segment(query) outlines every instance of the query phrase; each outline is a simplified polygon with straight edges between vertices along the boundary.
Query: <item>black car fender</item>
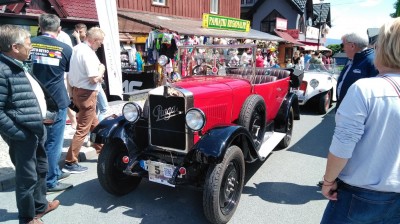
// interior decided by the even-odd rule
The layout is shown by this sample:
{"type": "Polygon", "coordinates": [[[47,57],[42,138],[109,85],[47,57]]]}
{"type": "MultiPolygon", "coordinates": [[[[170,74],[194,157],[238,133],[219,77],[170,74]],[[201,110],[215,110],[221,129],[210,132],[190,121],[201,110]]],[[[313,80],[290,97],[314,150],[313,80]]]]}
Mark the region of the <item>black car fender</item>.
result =
{"type": "Polygon", "coordinates": [[[128,150],[131,149],[136,149],[138,146],[143,148],[148,144],[147,137],[139,136],[141,137],[135,136],[137,135],[136,128],[147,128],[147,122],[141,119],[135,124],[133,124],[126,120],[122,115],[113,119],[109,118],[110,119],[105,119],[97,125],[91,133],[91,141],[96,143],[103,144],[114,141],[120,141],[126,146],[128,150]]]}
{"type": "Polygon", "coordinates": [[[210,164],[211,163],[220,163],[223,159],[227,149],[232,145],[236,145],[241,148],[245,157],[247,161],[253,161],[257,154],[255,150],[255,147],[250,134],[248,130],[241,126],[237,125],[230,126],[219,126],[212,129],[205,133],[199,141],[194,145],[193,150],[193,155],[192,159],[200,163],[210,164]]]}
{"type": "Polygon", "coordinates": [[[285,98],[285,99],[282,104],[275,119],[275,131],[285,133],[287,128],[286,126],[287,122],[286,121],[288,118],[291,106],[293,108],[294,118],[294,120],[299,120],[300,118],[300,112],[297,95],[293,93],[289,93],[285,98]]]}

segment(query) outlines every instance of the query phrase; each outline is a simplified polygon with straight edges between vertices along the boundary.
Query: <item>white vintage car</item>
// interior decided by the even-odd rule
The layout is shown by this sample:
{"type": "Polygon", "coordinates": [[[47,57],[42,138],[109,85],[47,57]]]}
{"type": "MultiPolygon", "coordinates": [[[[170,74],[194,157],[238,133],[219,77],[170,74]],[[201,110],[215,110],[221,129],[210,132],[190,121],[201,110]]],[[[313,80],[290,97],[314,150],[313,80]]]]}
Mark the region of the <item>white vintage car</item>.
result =
{"type": "Polygon", "coordinates": [[[299,105],[311,104],[312,107],[316,109],[319,114],[326,114],[331,106],[333,101],[336,101],[336,93],[337,79],[339,75],[339,71],[336,65],[309,64],[305,66],[304,75],[302,82],[299,88],[293,89],[294,93],[298,96],[299,101],[299,105]]]}

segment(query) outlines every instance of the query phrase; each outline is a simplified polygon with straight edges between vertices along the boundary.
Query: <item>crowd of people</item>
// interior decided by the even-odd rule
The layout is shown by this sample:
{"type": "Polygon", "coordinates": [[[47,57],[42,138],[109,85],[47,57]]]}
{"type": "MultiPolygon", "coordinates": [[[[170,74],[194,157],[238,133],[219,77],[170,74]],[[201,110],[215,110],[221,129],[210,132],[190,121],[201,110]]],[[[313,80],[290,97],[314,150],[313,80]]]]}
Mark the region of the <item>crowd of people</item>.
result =
{"type": "MultiPolygon", "coordinates": [[[[70,189],[73,185],[59,182],[72,173],[81,173],[87,171],[87,167],[81,166],[78,162],[78,154],[86,136],[98,123],[107,107],[107,103],[102,85],[105,68],[95,53],[102,45],[106,34],[98,27],[87,28],[82,24],[77,25],[73,35],[76,45],[72,47],[67,39],[59,37],[61,31],[60,20],[56,15],[42,14],[39,18],[40,35],[32,38],[29,32],[18,26],[5,24],[0,26],[0,134],[8,145],[11,160],[15,166],[16,184],[15,192],[20,223],[43,223],[40,218],[59,207],[59,200],[50,201],[46,200],[46,193],[70,189]],[[76,131],[70,145],[62,172],[58,164],[60,158],[67,115],[72,122],[76,117],[76,131]],[[71,99],[79,112],[75,115],[68,112],[71,99]],[[56,57],[44,54],[49,47],[57,52],[56,57]],[[31,68],[26,62],[30,55],[32,62],[31,68]]],[[[399,128],[400,110],[400,17],[382,26],[373,49],[368,46],[368,39],[362,35],[351,33],[342,36],[342,46],[349,60],[339,76],[337,90],[336,125],[321,186],[323,195],[330,200],[320,223],[400,223],[400,141],[397,132],[399,128]]],[[[314,63],[329,64],[329,54],[324,57],[317,52],[313,54],[297,52],[287,64],[300,69],[314,63]]],[[[278,64],[273,55],[263,56],[261,50],[256,50],[256,67],[272,67],[278,64]]],[[[242,54],[241,58],[233,57],[243,65],[250,64],[252,51],[248,50],[242,54]]],[[[95,151],[100,152],[103,145],[94,144],[95,151]]]]}
{"type": "MultiPolygon", "coordinates": [[[[88,168],[79,165],[77,156],[86,137],[89,133],[107,113],[108,102],[102,86],[105,67],[99,60],[95,51],[102,46],[105,34],[99,27],[93,27],[88,30],[85,24],[77,24],[71,37],[61,30],[60,18],[52,14],[42,14],[39,18],[39,31],[38,36],[32,38],[29,32],[18,26],[8,24],[0,26],[0,82],[2,86],[9,86],[0,90],[0,117],[1,123],[0,134],[9,147],[10,157],[15,167],[16,177],[16,197],[19,223],[42,223],[41,217],[59,207],[59,200],[47,201],[46,194],[52,192],[58,192],[73,188],[72,184],[60,182],[72,173],[84,173],[88,168]],[[69,149],[63,169],[59,166],[64,140],[64,132],[66,124],[71,124],[76,130],[69,149]],[[75,113],[69,109],[72,101],[80,113],[75,113]],[[26,61],[32,61],[30,66],[26,61]]],[[[103,145],[95,144],[93,146],[99,153],[103,145]]]]}

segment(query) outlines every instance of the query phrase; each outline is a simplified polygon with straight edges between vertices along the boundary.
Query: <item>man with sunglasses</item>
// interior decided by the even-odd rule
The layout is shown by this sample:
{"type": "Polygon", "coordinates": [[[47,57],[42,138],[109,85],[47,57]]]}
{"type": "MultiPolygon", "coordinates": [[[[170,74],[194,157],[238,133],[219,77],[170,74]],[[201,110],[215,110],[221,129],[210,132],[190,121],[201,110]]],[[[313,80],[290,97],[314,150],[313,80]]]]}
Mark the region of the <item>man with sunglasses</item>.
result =
{"type": "Polygon", "coordinates": [[[349,60],[346,65],[343,69],[338,79],[337,90],[337,101],[336,108],[339,108],[341,102],[346,94],[349,87],[355,82],[359,79],[364,78],[372,77],[376,76],[378,72],[373,63],[374,57],[374,50],[368,47],[368,39],[367,35],[363,35],[355,33],[349,33],[342,36],[342,43],[341,45],[349,60]]]}

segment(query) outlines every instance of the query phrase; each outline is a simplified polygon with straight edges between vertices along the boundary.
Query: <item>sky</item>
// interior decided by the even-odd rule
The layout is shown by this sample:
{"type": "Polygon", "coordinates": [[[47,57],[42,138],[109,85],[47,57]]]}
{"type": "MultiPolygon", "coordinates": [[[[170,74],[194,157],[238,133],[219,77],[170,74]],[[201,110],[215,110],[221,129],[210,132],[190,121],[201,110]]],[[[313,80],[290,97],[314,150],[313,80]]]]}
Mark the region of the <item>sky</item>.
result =
{"type": "MultiPolygon", "coordinates": [[[[347,33],[353,32],[360,33],[366,33],[368,28],[379,28],[387,21],[391,19],[390,14],[396,11],[393,6],[396,0],[324,0],[323,3],[331,3],[331,18],[332,26],[328,34],[327,33],[327,38],[334,39],[341,39],[341,36],[347,33]]],[[[313,0],[313,3],[316,4],[320,3],[320,0],[313,0]]]]}

